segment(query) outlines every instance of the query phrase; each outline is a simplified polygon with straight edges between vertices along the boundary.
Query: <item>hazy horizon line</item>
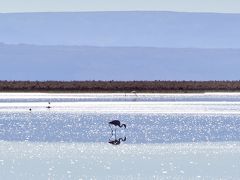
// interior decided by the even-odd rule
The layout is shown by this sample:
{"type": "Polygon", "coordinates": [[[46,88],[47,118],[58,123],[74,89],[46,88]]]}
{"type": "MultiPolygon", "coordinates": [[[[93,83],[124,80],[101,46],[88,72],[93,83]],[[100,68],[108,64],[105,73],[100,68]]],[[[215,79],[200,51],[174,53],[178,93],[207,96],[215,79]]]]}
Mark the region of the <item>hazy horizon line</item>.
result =
{"type": "Polygon", "coordinates": [[[44,13],[116,13],[133,12],[137,12],[142,13],[140,12],[151,13],[156,13],[160,12],[171,13],[178,13],[201,14],[230,14],[228,15],[235,14],[240,14],[240,11],[239,13],[235,12],[221,12],[203,11],[179,11],[161,10],[96,10],[83,10],[79,11],[25,11],[7,12],[0,12],[0,14],[27,14],[44,13]]]}
{"type": "Polygon", "coordinates": [[[71,44],[73,45],[65,44],[50,44],[52,45],[46,44],[48,45],[42,44],[38,44],[20,43],[10,43],[0,42],[0,47],[1,45],[10,46],[28,46],[45,47],[67,47],[72,48],[70,47],[85,48],[132,48],[132,49],[136,48],[140,48],[157,49],[184,49],[201,50],[240,50],[240,48],[219,48],[211,47],[207,48],[201,47],[167,47],[148,46],[106,46],[88,45],[77,45],[71,44]]]}

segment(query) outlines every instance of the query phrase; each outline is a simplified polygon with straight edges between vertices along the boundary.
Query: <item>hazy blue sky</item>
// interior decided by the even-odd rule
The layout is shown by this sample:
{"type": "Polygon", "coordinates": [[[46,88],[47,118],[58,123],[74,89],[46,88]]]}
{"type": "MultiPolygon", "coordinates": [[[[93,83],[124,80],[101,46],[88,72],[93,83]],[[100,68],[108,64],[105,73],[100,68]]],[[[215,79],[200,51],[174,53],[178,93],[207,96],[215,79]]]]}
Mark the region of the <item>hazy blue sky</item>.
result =
{"type": "Polygon", "coordinates": [[[28,12],[65,11],[112,11],[119,10],[117,11],[136,10],[155,10],[174,11],[197,12],[219,12],[236,13],[240,13],[240,0],[0,0],[0,12],[28,12]]]}

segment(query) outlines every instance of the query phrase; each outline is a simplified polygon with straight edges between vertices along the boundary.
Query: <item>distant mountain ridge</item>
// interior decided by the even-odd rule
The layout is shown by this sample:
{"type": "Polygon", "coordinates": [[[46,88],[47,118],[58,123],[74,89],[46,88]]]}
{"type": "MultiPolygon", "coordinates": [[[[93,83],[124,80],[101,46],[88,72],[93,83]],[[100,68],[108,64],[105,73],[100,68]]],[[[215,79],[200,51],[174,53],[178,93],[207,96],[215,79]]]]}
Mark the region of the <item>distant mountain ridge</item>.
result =
{"type": "Polygon", "coordinates": [[[240,74],[240,59],[240,49],[204,49],[182,48],[151,48],[137,47],[133,48],[129,47],[95,47],[73,46],[47,46],[25,45],[12,45],[0,44],[0,61],[1,67],[0,76],[0,80],[64,80],[64,81],[79,80],[156,80],[239,80],[240,74]]]}
{"type": "Polygon", "coordinates": [[[89,12],[67,13],[26,13],[0,14],[0,42],[4,43],[17,44],[56,45],[68,45],[112,47],[112,46],[137,47],[158,47],[181,48],[240,48],[240,14],[225,14],[203,13],[190,13],[168,12],[143,12],[89,12]]]}

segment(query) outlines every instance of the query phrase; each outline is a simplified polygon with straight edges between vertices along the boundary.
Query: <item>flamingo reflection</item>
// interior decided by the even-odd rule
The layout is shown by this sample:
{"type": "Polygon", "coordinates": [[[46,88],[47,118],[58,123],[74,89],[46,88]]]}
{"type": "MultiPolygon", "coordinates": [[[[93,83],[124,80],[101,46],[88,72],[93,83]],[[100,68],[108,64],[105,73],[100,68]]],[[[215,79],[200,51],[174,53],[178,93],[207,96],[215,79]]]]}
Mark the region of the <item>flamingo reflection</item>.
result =
{"type": "Polygon", "coordinates": [[[112,140],[109,139],[109,143],[113,145],[118,145],[122,142],[121,141],[124,142],[122,141],[126,141],[126,137],[123,138],[125,139],[121,138],[120,138],[112,140]]]}

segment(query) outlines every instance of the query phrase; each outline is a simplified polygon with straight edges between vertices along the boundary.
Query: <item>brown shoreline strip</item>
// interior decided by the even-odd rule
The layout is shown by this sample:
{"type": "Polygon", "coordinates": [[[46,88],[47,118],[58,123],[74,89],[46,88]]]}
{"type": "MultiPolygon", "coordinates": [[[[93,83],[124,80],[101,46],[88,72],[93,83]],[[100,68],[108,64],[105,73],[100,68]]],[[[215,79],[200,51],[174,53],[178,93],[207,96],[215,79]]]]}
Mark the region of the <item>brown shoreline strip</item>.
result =
{"type": "Polygon", "coordinates": [[[3,92],[124,92],[130,92],[134,91],[139,92],[168,93],[181,92],[179,93],[204,92],[214,92],[212,91],[221,92],[240,92],[240,81],[0,81],[0,91],[3,92]]]}

